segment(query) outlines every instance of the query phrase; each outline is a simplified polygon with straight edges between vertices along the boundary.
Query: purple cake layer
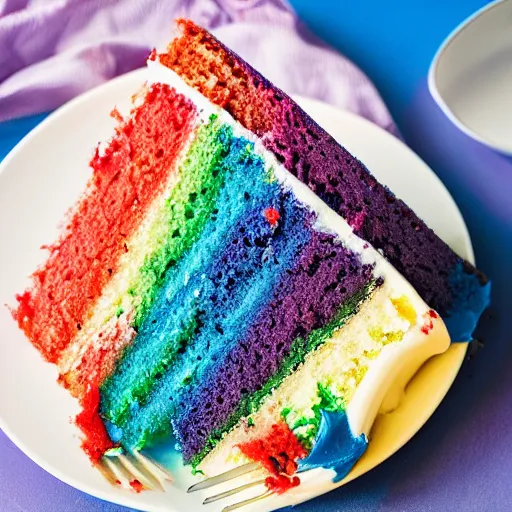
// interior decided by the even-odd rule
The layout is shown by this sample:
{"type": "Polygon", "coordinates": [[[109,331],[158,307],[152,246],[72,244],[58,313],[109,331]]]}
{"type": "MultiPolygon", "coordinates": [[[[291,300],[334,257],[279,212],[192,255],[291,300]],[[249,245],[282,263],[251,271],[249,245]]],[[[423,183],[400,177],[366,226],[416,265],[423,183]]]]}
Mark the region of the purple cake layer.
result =
{"type": "Polygon", "coordinates": [[[349,222],[357,235],[371,243],[402,273],[429,305],[440,313],[447,325],[453,341],[468,341],[482,312],[489,303],[490,287],[485,277],[471,265],[460,258],[403,202],[377,181],[364,166],[311,119],[297,104],[206,31],[187,20],[180,20],[178,24],[181,34],[169,45],[167,53],[159,55],[158,59],[211,101],[228,111],[238,122],[262,139],[265,145],[287,169],[305,183],[337,212],[349,222]]]}
{"type": "Polygon", "coordinates": [[[365,288],[373,279],[371,266],[361,264],[358,256],[346,249],[330,235],[313,231],[311,240],[303,250],[299,260],[287,273],[276,288],[268,304],[263,308],[232,350],[217,361],[210,361],[203,374],[205,378],[195,388],[183,390],[178,396],[177,414],[173,421],[174,431],[182,448],[185,461],[189,461],[204,448],[213,431],[222,429],[244,396],[259,390],[279,369],[284,358],[289,354],[292,342],[300,338],[305,347],[308,334],[326,325],[349,299],[365,288]]]}

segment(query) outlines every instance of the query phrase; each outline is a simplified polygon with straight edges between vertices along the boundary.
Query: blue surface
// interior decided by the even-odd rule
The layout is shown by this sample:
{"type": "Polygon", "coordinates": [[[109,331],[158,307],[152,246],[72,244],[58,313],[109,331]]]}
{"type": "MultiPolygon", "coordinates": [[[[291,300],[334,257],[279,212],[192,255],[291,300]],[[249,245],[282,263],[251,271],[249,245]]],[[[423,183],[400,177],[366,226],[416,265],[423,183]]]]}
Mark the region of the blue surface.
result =
{"type": "Polygon", "coordinates": [[[452,30],[467,17],[488,3],[482,0],[411,0],[407,1],[393,0],[384,1],[374,0],[323,0],[313,2],[309,0],[290,0],[299,16],[317,35],[351,59],[364,71],[375,84],[400,128],[404,127],[408,109],[420,84],[425,80],[430,63],[439,46],[452,30]]]}
{"type": "MultiPolygon", "coordinates": [[[[452,126],[431,99],[426,86],[428,66],[436,50],[448,33],[466,17],[488,2],[473,0],[423,0],[397,1],[367,0],[347,1],[291,0],[300,16],[317,34],[349,57],[368,74],[384,97],[406,141],[436,172],[451,192],[464,216],[472,238],[479,267],[493,279],[492,309],[481,324],[479,335],[486,345],[463,368],[449,394],[432,418],[414,439],[394,456],[376,469],[348,485],[311,502],[297,507],[297,511],[324,512],[351,511],[509,512],[512,508],[512,429],[509,425],[512,414],[512,336],[506,322],[512,311],[510,292],[512,285],[512,161],[475,143],[452,126]]],[[[33,464],[20,462],[16,447],[0,455],[13,463],[1,465],[10,474],[0,474],[0,510],[33,512],[88,511],[119,512],[126,509],[99,501],[56,481],[33,464]],[[15,494],[13,478],[46,478],[49,492],[38,509],[33,509],[34,497],[29,485],[24,495],[15,494]]],[[[20,138],[42,119],[38,117],[0,124],[0,157],[4,155],[20,138]]]]}

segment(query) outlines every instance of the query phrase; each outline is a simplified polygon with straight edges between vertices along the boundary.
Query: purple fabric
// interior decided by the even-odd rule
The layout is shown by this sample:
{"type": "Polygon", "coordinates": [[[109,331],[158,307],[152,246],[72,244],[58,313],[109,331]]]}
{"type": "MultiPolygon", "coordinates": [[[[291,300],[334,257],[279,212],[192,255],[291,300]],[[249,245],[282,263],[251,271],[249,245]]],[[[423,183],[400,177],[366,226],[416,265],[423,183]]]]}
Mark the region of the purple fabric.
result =
{"type": "Polygon", "coordinates": [[[153,47],[162,48],[172,38],[172,20],[178,16],[189,17],[214,32],[224,42],[286,92],[316,98],[352,111],[387,129],[394,130],[394,125],[388,111],[374,87],[364,74],[349,61],[310,34],[284,0],[0,0],[0,121],[55,109],[73,97],[116,76],[145,65],[146,56],[153,47]]]}

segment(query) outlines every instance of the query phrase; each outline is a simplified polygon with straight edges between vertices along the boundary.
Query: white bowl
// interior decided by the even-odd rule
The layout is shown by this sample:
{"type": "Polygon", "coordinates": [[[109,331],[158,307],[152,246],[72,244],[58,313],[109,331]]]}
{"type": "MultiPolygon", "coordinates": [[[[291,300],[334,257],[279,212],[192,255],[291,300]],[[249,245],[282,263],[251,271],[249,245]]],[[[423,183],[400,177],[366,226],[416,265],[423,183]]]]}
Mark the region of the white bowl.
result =
{"type": "Polygon", "coordinates": [[[512,0],[499,0],[489,4],[470,17],[455,29],[440,47],[430,67],[428,81],[431,93],[438,104],[455,125],[471,137],[494,149],[506,154],[512,155],[512,0]]]}

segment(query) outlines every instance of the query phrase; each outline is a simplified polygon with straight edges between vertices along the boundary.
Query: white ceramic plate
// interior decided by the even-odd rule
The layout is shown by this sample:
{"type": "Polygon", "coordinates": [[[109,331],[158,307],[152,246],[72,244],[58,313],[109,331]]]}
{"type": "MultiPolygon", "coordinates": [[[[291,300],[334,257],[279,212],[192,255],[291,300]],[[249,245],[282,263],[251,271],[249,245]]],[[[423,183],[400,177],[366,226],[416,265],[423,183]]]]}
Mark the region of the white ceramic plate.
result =
{"type": "Polygon", "coordinates": [[[442,44],[433,61],[429,73],[429,88],[435,100],[451,120],[462,130],[473,138],[499,151],[512,155],[512,0],[500,0],[490,3],[471,16],[455,29],[442,44]]]}
{"type": "MultiPolygon", "coordinates": [[[[0,426],[15,443],[40,466],[67,483],[100,498],[135,508],[154,512],[199,510],[203,496],[184,492],[194,479],[186,469],[174,470],[177,478],[165,493],[146,492],[135,494],[112,486],[92,467],[79,447],[78,431],[69,420],[79,410],[76,402],[56,382],[56,368],[44,362],[18,329],[4,304],[13,304],[14,293],[22,291],[28,283],[27,277],[45,256],[39,247],[55,238],[64,213],[76,200],[89,177],[88,162],[96,143],[110,135],[115,122],[108,117],[113,105],[126,108],[131,95],[144,80],[143,71],[136,71],[112,81],[74,100],[47,118],[16,147],[0,166],[0,390],[0,426]]],[[[460,254],[471,261],[473,257],[469,236],[459,211],[445,188],[424,162],[396,138],[362,118],[312,100],[298,99],[306,110],[352,152],[365,162],[377,177],[408,202],[427,223],[460,254]]],[[[405,398],[397,411],[377,419],[369,449],[345,481],[352,479],[373,468],[396,451],[416,433],[434,411],[452,384],[465,354],[466,345],[452,345],[448,352],[428,362],[408,386],[405,398]]],[[[329,478],[330,473],[321,471],[302,479],[303,484],[289,493],[258,503],[258,510],[272,509],[311,498],[336,487],[329,478]]],[[[164,465],[179,465],[178,456],[172,451],[160,450],[156,455],[164,465]]],[[[222,506],[210,505],[207,510],[218,511],[222,506]]]]}

